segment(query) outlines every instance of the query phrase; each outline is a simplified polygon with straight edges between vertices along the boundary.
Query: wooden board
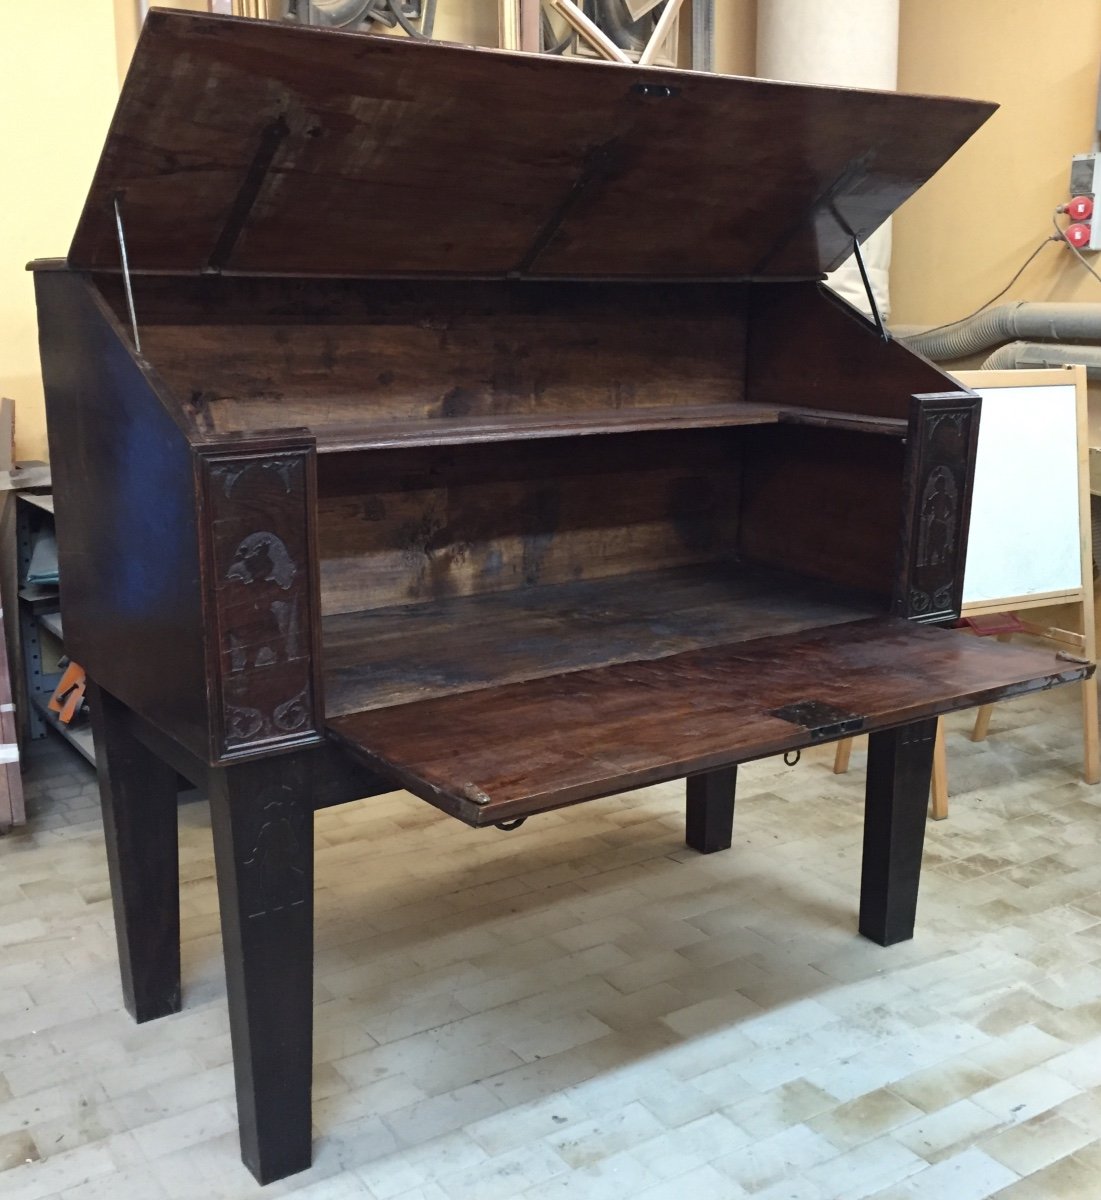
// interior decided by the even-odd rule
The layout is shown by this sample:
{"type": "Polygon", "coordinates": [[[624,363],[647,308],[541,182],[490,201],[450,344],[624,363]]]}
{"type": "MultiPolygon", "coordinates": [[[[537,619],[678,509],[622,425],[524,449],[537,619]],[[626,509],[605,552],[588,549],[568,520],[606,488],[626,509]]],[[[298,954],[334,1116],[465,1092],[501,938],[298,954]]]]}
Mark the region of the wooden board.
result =
{"type": "Polygon", "coordinates": [[[326,726],[355,756],[429,802],[471,824],[483,825],[806,746],[816,740],[808,729],[773,715],[776,708],[816,700],[859,718],[868,732],[1086,677],[1093,668],[1057,661],[1053,654],[1000,645],[894,618],[875,619],[560,675],[329,719],[326,726]]]}
{"type": "Polygon", "coordinates": [[[729,556],[736,548],[741,474],[738,430],[679,430],[581,439],[517,442],[503,450],[495,445],[411,449],[328,456],[321,464],[318,530],[323,614],[332,614],[713,561],[729,556]]]}
{"type": "Polygon", "coordinates": [[[73,267],[118,269],[114,199],[121,201],[132,270],[358,276],[388,274],[667,277],[815,277],[837,265],[954,154],[995,110],[989,103],[807,86],[466,48],[266,22],[153,10],[145,23],[69,257],[73,267]]]}
{"type": "Polygon", "coordinates": [[[454,693],[638,659],[655,659],[717,643],[732,643],[851,620],[883,611],[874,599],[786,573],[729,562],[518,589],[502,593],[462,597],[328,617],[323,624],[326,710],[329,717],[454,693]]]}

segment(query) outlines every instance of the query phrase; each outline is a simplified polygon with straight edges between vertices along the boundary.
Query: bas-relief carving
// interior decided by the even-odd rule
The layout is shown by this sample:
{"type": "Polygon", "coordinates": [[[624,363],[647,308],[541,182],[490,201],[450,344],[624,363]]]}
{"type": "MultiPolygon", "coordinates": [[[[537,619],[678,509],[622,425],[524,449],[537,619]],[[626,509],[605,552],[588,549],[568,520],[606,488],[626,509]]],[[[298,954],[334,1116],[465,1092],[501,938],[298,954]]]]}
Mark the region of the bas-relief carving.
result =
{"type": "MultiPolygon", "coordinates": [[[[294,693],[265,697],[266,703],[259,706],[247,702],[272,686],[265,676],[268,670],[295,663],[302,656],[303,584],[307,576],[293,559],[285,541],[276,532],[261,529],[249,533],[237,542],[222,575],[221,604],[223,611],[248,612],[247,622],[225,632],[222,646],[227,660],[224,681],[224,728],[228,745],[234,746],[295,733],[309,726],[312,710],[308,663],[303,662],[301,672],[292,669],[294,693]]],[[[221,483],[222,500],[215,503],[221,517],[234,517],[238,498],[254,505],[257,488],[250,486],[250,476],[261,475],[265,482],[274,476],[285,495],[301,486],[302,459],[286,458],[217,463],[211,476],[221,483]]]]}
{"type": "Polygon", "coordinates": [[[952,561],[956,544],[956,529],[959,498],[956,482],[948,468],[942,465],[933,469],[928,476],[921,500],[919,543],[916,565],[920,567],[944,565],[952,561]]]}
{"type": "Polygon", "coordinates": [[[244,476],[253,471],[259,471],[273,474],[281,480],[285,494],[290,494],[292,487],[292,476],[295,460],[290,458],[274,458],[259,460],[244,460],[220,463],[214,466],[211,472],[212,478],[221,482],[225,498],[231,499],[237,484],[244,476]]]}
{"type": "Polygon", "coordinates": [[[961,482],[957,472],[968,470],[967,454],[974,411],[969,407],[931,412],[922,423],[922,454],[925,470],[917,495],[910,585],[908,589],[906,611],[912,617],[949,615],[955,611],[960,569],[959,552],[962,539],[961,482]]]}
{"type": "Polygon", "coordinates": [[[246,890],[245,908],[250,918],[259,918],[295,908],[305,903],[308,873],[306,860],[310,850],[301,825],[301,813],[285,797],[294,794],[288,786],[280,784],[262,804],[259,827],[249,857],[243,861],[242,887],[246,890]]]}

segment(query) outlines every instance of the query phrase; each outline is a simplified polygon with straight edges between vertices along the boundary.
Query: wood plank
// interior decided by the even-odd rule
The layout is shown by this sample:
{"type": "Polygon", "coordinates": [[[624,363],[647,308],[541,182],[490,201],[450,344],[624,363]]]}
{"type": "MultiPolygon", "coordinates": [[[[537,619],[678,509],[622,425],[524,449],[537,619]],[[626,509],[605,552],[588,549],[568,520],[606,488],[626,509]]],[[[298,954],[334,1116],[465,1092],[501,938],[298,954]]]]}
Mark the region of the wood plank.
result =
{"type": "Polygon", "coordinates": [[[567,437],[579,437],[626,432],[686,429],[714,429],[777,423],[778,410],[774,407],[727,403],[707,405],[666,406],[544,415],[540,414],[454,419],[437,419],[326,429],[317,436],[319,454],[412,446],[440,446],[567,437]]]}
{"type": "Polygon", "coordinates": [[[330,617],[322,625],[326,704],[328,717],[643,658],[655,659],[710,645],[729,643],[856,619],[881,611],[870,598],[772,570],[729,562],[449,599],[330,617]]]}
{"type": "Polygon", "coordinates": [[[747,558],[804,573],[842,585],[873,590],[888,598],[894,591],[903,503],[905,448],[903,440],[849,429],[795,426],[747,430],[744,439],[745,483],[740,513],[739,550],[747,558]]]}
{"type": "Polygon", "coordinates": [[[353,754],[429,802],[473,825],[484,825],[806,746],[816,739],[809,730],[772,714],[783,706],[812,699],[863,718],[869,732],[1090,676],[1093,666],[1057,661],[1051,653],[987,644],[982,640],[893,618],[874,618],[815,630],[560,675],[329,719],[328,728],[353,754]]]}
{"type": "Polygon", "coordinates": [[[195,272],[210,269],[289,275],[447,274],[660,277],[815,277],[834,266],[924,183],[993,113],[989,103],[796,85],[661,69],[533,56],[153,9],[146,22],[69,256],[74,267],[118,269],[114,198],[121,195],[133,270],[195,272]]]}
{"type": "Polygon", "coordinates": [[[736,547],[741,466],[733,431],[685,430],[594,438],[516,442],[505,455],[495,446],[423,448],[329,456],[324,460],[318,519],[323,614],[327,615],[495,591],[714,561],[730,555],[736,547]]]}

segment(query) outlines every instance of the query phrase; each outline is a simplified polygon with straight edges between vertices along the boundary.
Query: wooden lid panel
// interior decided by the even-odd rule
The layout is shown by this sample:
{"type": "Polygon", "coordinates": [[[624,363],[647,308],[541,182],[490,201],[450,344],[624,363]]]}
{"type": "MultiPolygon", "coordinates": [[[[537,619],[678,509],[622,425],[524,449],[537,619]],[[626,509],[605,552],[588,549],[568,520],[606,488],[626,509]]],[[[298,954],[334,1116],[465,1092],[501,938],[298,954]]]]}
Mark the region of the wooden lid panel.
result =
{"type": "Polygon", "coordinates": [[[114,200],[120,198],[132,271],[355,276],[395,274],[644,278],[817,276],[849,253],[853,233],[864,239],[983,123],[993,106],[976,102],[832,89],[506,53],[155,9],[146,21],[68,260],[77,268],[118,269],[114,200]]]}

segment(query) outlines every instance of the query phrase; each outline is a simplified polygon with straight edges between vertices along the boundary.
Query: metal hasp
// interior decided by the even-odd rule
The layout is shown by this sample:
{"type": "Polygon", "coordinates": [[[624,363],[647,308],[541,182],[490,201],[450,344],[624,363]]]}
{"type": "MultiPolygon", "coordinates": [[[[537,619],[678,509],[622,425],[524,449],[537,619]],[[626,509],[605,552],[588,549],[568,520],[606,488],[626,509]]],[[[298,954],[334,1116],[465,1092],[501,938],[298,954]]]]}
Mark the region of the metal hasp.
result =
{"type": "Polygon", "coordinates": [[[865,721],[863,716],[850,713],[818,700],[806,700],[792,703],[769,711],[769,715],[806,728],[810,733],[812,740],[821,740],[856,732],[863,728],[865,721]]]}
{"type": "Polygon", "coordinates": [[[115,195],[113,202],[116,220],[116,226],[125,291],[132,330],[135,351],[140,355],[141,349],[126,246],[125,234],[121,211],[119,196],[115,195]]]}
{"type": "Polygon", "coordinates": [[[854,235],[853,240],[853,252],[857,262],[861,278],[865,289],[871,312],[881,338],[885,343],[891,341],[891,336],[886,328],[876,302],[858,239],[854,235]]]}

